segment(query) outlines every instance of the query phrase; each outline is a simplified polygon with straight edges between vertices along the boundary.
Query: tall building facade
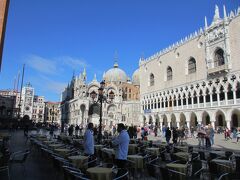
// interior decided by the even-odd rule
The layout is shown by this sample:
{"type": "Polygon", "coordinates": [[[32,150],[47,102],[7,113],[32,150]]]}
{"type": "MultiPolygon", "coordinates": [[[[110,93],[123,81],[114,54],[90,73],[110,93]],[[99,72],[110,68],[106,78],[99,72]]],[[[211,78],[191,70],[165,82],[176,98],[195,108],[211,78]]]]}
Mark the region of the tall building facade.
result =
{"type": "Polygon", "coordinates": [[[44,100],[45,100],[44,96],[40,96],[34,95],[33,102],[32,120],[35,122],[42,122],[44,121],[45,105],[44,100]]]}
{"type": "Polygon", "coordinates": [[[209,25],[205,17],[205,27],[198,30],[178,42],[146,59],[141,58],[139,61],[140,84],[141,120],[141,124],[150,124],[174,126],[182,127],[186,125],[190,127],[200,124],[206,125],[211,123],[214,127],[223,126],[230,128],[240,126],[240,51],[240,8],[233,12],[227,13],[225,7],[223,7],[223,17],[220,17],[219,9],[216,5],[213,19],[209,25]]]}
{"type": "Polygon", "coordinates": [[[41,96],[35,95],[35,91],[31,84],[29,83],[27,83],[22,89],[22,94],[19,92],[17,93],[16,98],[16,102],[15,107],[16,109],[20,109],[19,114],[20,118],[22,118],[24,117],[33,121],[34,122],[43,122],[44,118],[44,112],[45,106],[44,102],[45,100],[44,96],[41,96]],[[21,102],[20,100],[21,98],[21,102]]]}
{"type": "Polygon", "coordinates": [[[16,106],[16,100],[17,92],[16,92],[12,90],[0,90],[0,119],[6,119],[13,118],[17,116],[17,112],[18,108],[16,106]]]}
{"type": "MultiPolygon", "coordinates": [[[[106,102],[103,103],[102,107],[102,111],[103,127],[106,129],[110,128],[114,125],[121,122],[128,125],[135,124],[139,124],[140,103],[139,102],[139,71],[137,70],[135,71],[131,81],[130,79],[123,70],[119,68],[117,62],[115,62],[114,67],[108,70],[107,72],[103,74],[103,80],[105,81],[106,85],[104,89],[104,92],[106,96],[106,102]],[[110,93],[115,98],[111,101],[110,97],[110,93]]],[[[71,124],[80,124],[85,125],[89,122],[93,122],[97,126],[99,123],[100,113],[99,104],[95,102],[98,98],[92,99],[91,94],[94,92],[98,93],[98,90],[100,86],[100,82],[97,81],[96,76],[94,78],[90,83],[86,83],[86,71],[84,70],[78,77],[74,76],[69,84],[65,89],[62,94],[61,111],[61,117],[63,122],[71,124]]]]}
{"type": "Polygon", "coordinates": [[[60,102],[53,102],[47,101],[49,102],[45,102],[44,121],[44,122],[51,123],[59,124],[61,123],[60,118],[61,120],[60,111],[60,102]]]}

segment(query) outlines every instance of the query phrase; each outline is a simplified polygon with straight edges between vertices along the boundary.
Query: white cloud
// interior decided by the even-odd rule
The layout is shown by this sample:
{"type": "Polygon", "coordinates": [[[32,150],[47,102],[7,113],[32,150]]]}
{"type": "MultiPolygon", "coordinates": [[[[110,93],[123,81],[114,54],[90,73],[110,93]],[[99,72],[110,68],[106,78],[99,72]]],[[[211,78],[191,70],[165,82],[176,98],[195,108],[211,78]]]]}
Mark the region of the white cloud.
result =
{"type": "Polygon", "coordinates": [[[61,61],[62,61],[63,65],[66,65],[72,68],[73,69],[79,69],[84,67],[88,67],[89,65],[82,59],[75,58],[68,56],[64,56],[62,57],[56,58],[61,61]]]}
{"type": "Polygon", "coordinates": [[[83,60],[78,58],[74,58],[70,56],[64,56],[52,58],[46,58],[36,55],[29,55],[26,61],[28,66],[29,66],[33,69],[41,73],[48,75],[56,75],[60,74],[65,71],[66,71],[66,65],[69,69],[70,68],[73,70],[78,70],[83,68],[84,67],[89,67],[89,65],[83,60]]]}
{"type": "Polygon", "coordinates": [[[28,66],[29,66],[35,70],[36,70],[42,73],[47,74],[56,74],[58,70],[57,68],[57,64],[56,61],[52,60],[53,59],[48,59],[35,55],[31,55],[27,57],[27,61],[26,61],[28,66]]]}

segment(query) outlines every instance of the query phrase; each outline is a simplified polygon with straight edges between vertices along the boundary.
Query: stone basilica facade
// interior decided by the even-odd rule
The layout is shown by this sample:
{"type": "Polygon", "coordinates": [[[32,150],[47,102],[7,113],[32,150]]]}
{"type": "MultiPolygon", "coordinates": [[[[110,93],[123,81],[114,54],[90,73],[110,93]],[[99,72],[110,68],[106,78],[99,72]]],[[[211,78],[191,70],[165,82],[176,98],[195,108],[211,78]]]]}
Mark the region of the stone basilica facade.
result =
{"type": "MultiPolygon", "coordinates": [[[[105,82],[104,94],[107,101],[102,104],[102,112],[103,126],[105,129],[109,129],[114,125],[121,122],[128,125],[134,124],[138,125],[140,121],[139,120],[140,109],[139,92],[139,72],[137,69],[134,73],[131,81],[130,79],[123,70],[119,68],[117,62],[115,62],[114,67],[110,69],[105,73],[103,75],[103,79],[105,82]],[[109,94],[114,94],[114,99],[110,102],[109,94]]],[[[96,125],[100,124],[99,123],[100,113],[100,104],[95,102],[90,95],[93,91],[97,93],[100,86],[100,82],[98,82],[95,75],[94,79],[89,83],[86,82],[87,76],[85,68],[83,72],[78,76],[73,76],[71,81],[62,93],[61,112],[61,121],[70,124],[76,125],[76,124],[85,126],[88,122],[92,122],[96,125]]]]}
{"type": "Polygon", "coordinates": [[[205,17],[205,27],[198,30],[178,42],[146,59],[141,58],[139,62],[139,68],[140,80],[141,124],[148,124],[153,123],[160,126],[164,125],[181,127],[182,126],[194,127],[198,124],[206,125],[211,123],[216,128],[220,126],[231,128],[234,127],[240,127],[240,8],[233,12],[227,13],[225,7],[223,7],[223,17],[220,17],[219,9],[216,5],[213,19],[209,25],[205,17]]]}

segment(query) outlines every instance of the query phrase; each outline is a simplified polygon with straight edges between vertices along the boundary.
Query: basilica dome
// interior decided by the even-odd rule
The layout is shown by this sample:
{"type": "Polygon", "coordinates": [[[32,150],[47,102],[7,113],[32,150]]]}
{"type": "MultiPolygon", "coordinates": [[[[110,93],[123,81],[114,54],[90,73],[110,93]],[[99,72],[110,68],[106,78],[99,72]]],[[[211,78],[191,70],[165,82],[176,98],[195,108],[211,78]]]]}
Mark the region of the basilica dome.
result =
{"type": "Polygon", "coordinates": [[[135,71],[132,76],[132,81],[133,85],[140,85],[139,71],[139,69],[135,70],[135,71]]]}
{"type": "Polygon", "coordinates": [[[118,68],[118,66],[117,62],[115,62],[114,67],[110,69],[103,75],[103,79],[104,79],[106,83],[113,82],[118,83],[123,82],[127,82],[128,77],[127,76],[126,74],[122,69],[118,68]]]}

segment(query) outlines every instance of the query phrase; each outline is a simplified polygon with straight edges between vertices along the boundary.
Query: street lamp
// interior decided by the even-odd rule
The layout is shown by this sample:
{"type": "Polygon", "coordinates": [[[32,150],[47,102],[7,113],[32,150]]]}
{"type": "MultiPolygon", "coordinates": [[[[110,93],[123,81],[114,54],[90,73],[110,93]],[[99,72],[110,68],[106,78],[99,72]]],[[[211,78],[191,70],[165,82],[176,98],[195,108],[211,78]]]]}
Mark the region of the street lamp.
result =
{"type": "MultiPolygon", "coordinates": [[[[98,138],[98,143],[100,143],[102,138],[102,103],[104,102],[108,103],[112,103],[112,101],[114,98],[114,92],[111,90],[109,94],[109,97],[110,101],[108,101],[106,96],[104,95],[105,81],[101,81],[103,82],[100,82],[100,88],[98,90],[98,100],[93,103],[99,103],[100,107],[100,112],[99,117],[100,115],[99,124],[99,128],[98,135],[97,140],[98,138]]],[[[90,95],[93,100],[97,97],[97,93],[94,91],[93,90],[90,94],[90,95]]]]}

